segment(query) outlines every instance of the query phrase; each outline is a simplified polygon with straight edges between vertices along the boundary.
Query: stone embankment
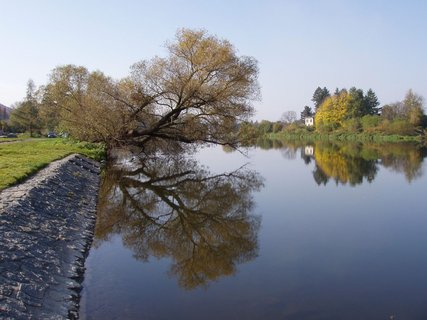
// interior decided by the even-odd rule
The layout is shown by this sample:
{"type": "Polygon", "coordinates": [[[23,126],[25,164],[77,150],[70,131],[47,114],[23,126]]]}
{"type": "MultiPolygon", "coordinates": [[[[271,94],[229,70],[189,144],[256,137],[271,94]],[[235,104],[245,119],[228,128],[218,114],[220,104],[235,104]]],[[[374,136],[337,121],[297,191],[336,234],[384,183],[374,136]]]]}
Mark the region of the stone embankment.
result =
{"type": "Polygon", "coordinates": [[[4,190],[0,194],[0,319],[78,319],[79,296],[84,268],[84,262],[92,240],[96,214],[96,207],[99,184],[99,164],[95,162],[78,155],[72,155],[51,164],[26,182],[4,190]]]}

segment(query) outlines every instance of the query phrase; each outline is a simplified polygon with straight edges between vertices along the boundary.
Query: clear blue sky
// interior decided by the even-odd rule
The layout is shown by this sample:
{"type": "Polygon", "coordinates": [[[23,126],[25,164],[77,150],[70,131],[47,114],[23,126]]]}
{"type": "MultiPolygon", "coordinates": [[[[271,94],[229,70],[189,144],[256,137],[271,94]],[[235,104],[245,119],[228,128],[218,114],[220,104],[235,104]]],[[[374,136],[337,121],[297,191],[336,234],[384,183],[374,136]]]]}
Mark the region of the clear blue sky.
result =
{"type": "Polygon", "coordinates": [[[48,1],[0,0],[1,27],[0,32],[1,45],[0,62],[0,102],[7,105],[24,98],[27,79],[31,78],[39,85],[47,82],[47,75],[55,66],[70,63],[85,66],[91,70],[98,69],[115,78],[126,76],[131,65],[140,60],[164,54],[164,41],[173,39],[177,28],[203,28],[220,37],[230,40],[242,55],[251,55],[259,61],[262,101],[256,103],[257,119],[278,120],[282,113],[289,110],[300,112],[305,104],[312,105],[311,100],[314,89],[318,86],[326,86],[332,91],[336,88],[356,86],[365,90],[372,87],[383,104],[403,99],[405,92],[410,88],[427,98],[427,1],[361,0],[357,1],[307,0],[283,1],[275,0],[219,0],[215,1],[175,0],[138,1],[122,0],[52,0],[48,1]]]}

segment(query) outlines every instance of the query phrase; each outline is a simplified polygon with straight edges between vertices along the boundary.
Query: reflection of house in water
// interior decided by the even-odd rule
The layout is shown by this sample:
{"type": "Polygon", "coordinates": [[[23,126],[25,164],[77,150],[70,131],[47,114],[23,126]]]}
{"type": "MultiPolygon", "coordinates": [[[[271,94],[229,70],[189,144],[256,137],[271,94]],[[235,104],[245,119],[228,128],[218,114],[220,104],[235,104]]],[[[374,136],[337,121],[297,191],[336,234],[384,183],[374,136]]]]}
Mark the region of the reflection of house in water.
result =
{"type": "Polygon", "coordinates": [[[314,147],[310,145],[306,146],[305,146],[304,150],[304,154],[307,156],[313,156],[314,154],[314,147]]]}
{"type": "Polygon", "coordinates": [[[311,159],[314,159],[314,146],[312,145],[306,145],[305,147],[301,148],[301,157],[307,165],[308,164],[311,162],[311,159]]]}

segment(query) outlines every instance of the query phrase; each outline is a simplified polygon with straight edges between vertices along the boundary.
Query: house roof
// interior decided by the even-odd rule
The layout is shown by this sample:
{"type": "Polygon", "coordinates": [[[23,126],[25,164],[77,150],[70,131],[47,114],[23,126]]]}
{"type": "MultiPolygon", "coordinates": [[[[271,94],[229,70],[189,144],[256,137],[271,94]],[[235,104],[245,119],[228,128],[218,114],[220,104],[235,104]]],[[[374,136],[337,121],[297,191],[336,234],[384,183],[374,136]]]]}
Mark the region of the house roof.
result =
{"type": "Polygon", "coordinates": [[[13,109],[11,108],[6,106],[0,103],[0,120],[5,120],[9,118],[11,110],[13,109]]]}
{"type": "Polygon", "coordinates": [[[2,108],[4,108],[10,111],[13,109],[9,107],[4,105],[1,103],[0,104],[0,108],[4,109],[2,108]]]}

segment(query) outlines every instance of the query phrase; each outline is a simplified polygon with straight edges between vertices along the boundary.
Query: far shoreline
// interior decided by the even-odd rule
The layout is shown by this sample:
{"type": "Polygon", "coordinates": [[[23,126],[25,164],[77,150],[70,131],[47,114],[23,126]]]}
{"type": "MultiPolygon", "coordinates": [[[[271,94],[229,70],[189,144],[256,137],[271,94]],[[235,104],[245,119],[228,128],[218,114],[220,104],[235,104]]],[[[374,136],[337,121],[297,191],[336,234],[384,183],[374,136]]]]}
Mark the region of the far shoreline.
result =
{"type": "Polygon", "coordinates": [[[338,132],[326,133],[310,132],[302,133],[292,133],[280,132],[278,133],[270,133],[263,135],[264,138],[280,140],[287,140],[291,141],[295,140],[308,141],[332,141],[363,142],[386,143],[400,143],[404,142],[421,143],[425,143],[426,141],[424,136],[420,135],[400,135],[396,134],[388,135],[381,134],[359,133],[338,132]]]}

